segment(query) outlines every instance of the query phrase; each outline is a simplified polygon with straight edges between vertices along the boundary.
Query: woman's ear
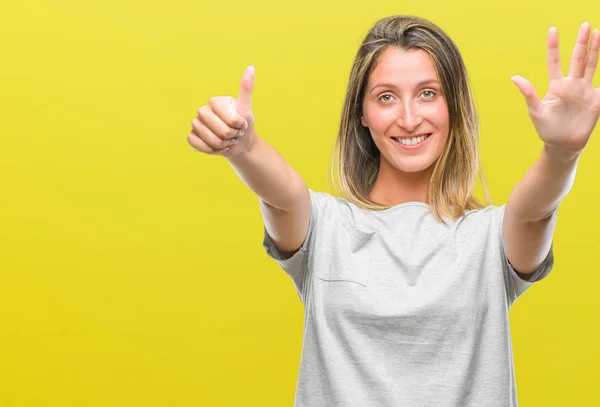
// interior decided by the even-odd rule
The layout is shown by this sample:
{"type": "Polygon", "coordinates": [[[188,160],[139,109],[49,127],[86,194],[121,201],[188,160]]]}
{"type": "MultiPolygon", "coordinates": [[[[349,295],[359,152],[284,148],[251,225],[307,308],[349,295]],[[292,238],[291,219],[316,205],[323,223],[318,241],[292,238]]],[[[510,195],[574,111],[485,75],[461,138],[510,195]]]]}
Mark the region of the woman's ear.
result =
{"type": "Polygon", "coordinates": [[[361,123],[363,126],[364,127],[368,127],[368,126],[364,117],[365,116],[361,116],[361,123]]]}

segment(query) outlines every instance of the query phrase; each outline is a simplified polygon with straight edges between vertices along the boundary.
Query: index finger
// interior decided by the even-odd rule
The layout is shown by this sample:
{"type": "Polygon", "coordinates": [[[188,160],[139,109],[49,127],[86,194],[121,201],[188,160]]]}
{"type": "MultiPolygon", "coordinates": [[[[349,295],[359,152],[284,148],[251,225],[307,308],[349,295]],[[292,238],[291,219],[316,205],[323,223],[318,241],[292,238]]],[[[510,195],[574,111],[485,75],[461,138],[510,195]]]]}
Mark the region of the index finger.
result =
{"type": "Polygon", "coordinates": [[[559,79],[563,77],[562,70],[559,48],[559,40],[557,27],[551,26],[548,32],[547,39],[547,59],[549,78],[550,80],[555,79],[559,79]]]}
{"type": "Polygon", "coordinates": [[[242,129],[247,122],[245,118],[236,111],[235,102],[233,97],[229,97],[229,99],[227,102],[215,103],[211,104],[211,108],[214,113],[227,125],[232,128],[238,129],[242,129]]]}

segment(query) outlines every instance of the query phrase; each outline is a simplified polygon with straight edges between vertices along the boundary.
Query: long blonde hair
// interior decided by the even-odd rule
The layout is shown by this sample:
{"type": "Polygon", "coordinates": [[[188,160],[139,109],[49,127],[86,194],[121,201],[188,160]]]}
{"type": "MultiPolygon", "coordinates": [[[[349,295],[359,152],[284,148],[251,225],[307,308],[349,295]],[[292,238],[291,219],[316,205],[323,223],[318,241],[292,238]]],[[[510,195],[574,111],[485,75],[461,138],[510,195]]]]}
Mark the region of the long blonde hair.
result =
{"type": "Polygon", "coordinates": [[[428,191],[429,204],[437,220],[445,224],[442,214],[456,220],[467,210],[486,207],[472,195],[478,173],[486,196],[487,206],[492,203],[480,165],[478,152],[479,124],[473,101],[466,68],[455,44],[439,27],[424,19],[413,16],[398,15],[381,19],[372,27],[363,41],[355,57],[350,76],[342,112],[341,122],[332,157],[330,173],[334,188],[338,194],[362,208],[378,210],[391,208],[372,201],[369,194],[377,178],[381,154],[372,139],[368,129],[361,125],[362,105],[369,76],[374,69],[379,55],[386,49],[394,46],[404,50],[419,49],[426,51],[431,57],[447,103],[449,116],[449,133],[444,151],[436,162],[431,178],[428,191]]]}

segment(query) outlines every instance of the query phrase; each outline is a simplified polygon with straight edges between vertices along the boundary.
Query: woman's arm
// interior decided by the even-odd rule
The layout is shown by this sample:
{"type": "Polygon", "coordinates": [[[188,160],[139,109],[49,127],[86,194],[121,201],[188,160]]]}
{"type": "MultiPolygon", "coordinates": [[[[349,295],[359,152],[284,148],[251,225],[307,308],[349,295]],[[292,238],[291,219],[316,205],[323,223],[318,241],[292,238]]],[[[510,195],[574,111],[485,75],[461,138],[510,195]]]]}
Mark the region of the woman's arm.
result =
{"type": "Polygon", "coordinates": [[[513,268],[525,277],[538,269],[549,252],[556,224],[558,206],[572,188],[580,155],[565,157],[552,153],[550,147],[545,146],[538,160],[532,165],[523,178],[512,191],[507,203],[502,226],[505,250],[507,257],[513,268]]]}
{"type": "Polygon", "coordinates": [[[565,78],[562,73],[559,48],[558,33],[555,27],[550,27],[547,38],[547,62],[550,81],[547,93],[543,99],[539,98],[534,86],[525,78],[516,75],[511,78],[526,100],[528,111],[539,137],[544,143],[542,154],[511,193],[505,211],[502,227],[507,258],[516,270],[523,274],[530,274],[538,268],[550,249],[555,228],[558,207],[573,185],[579,157],[586,146],[597,123],[600,113],[600,88],[594,87],[592,82],[598,61],[600,45],[600,30],[596,29],[592,32],[590,23],[584,22],[580,27],[572,54],[568,74],[565,78]]]}
{"type": "Polygon", "coordinates": [[[253,134],[252,142],[247,151],[233,157],[226,158],[242,181],[260,198],[260,207],[266,229],[278,249],[289,256],[299,249],[307,236],[311,210],[311,202],[308,187],[300,176],[283,158],[274,148],[255,134],[253,134]]]}

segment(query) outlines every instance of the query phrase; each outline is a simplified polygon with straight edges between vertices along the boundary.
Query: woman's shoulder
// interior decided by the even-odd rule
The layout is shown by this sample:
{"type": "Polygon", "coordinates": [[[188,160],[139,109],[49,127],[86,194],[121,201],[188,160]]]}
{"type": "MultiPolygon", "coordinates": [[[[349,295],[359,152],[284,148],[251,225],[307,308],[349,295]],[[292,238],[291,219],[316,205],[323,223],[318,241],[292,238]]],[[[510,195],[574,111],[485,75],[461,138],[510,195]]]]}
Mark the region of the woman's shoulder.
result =
{"type": "Polygon", "coordinates": [[[485,228],[491,230],[499,227],[506,205],[505,203],[500,205],[489,204],[482,208],[474,209],[465,211],[462,217],[456,221],[465,224],[472,224],[478,228],[476,229],[485,228]]]}
{"type": "Polygon", "coordinates": [[[313,211],[321,223],[326,223],[333,227],[337,225],[350,229],[360,228],[364,221],[363,219],[366,215],[366,210],[360,207],[343,197],[335,195],[329,192],[319,191],[309,188],[309,192],[311,197],[313,211]]]}
{"type": "Polygon", "coordinates": [[[466,210],[462,217],[468,216],[481,217],[493,217],[503,212],[506,205],[504,202],[504,204],[498,205],[493,204],[489,204],[481,208],[466,210]]]}
{"type": "Polygon", "coordinates": [[[329,192],[319,191],[309,188],[309,191],[313,208],[316,209],[320,212],[339,213],[343,213],[350,214],[347,212],[351,210],[355,205],[351,203],[343,197],[337,196],[329,192]]]}

